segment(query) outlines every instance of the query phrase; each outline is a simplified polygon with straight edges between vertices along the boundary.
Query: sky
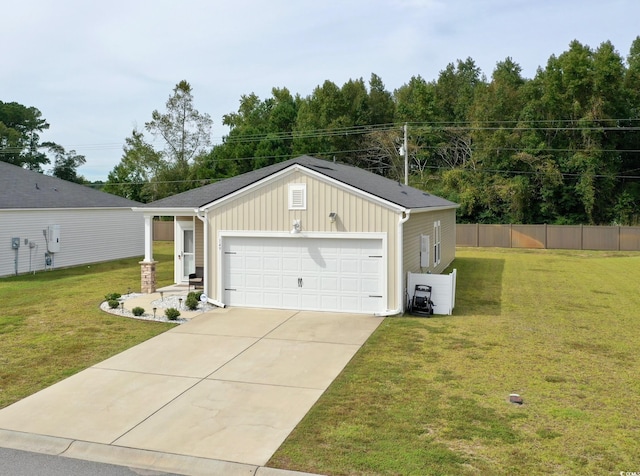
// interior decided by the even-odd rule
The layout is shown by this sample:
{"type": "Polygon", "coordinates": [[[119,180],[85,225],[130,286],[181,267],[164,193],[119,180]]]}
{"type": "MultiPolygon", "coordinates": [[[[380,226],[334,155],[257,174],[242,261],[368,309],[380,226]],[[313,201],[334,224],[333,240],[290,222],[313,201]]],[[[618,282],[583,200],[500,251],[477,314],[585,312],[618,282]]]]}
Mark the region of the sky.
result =
{"type": "MultiPolygon", "coordinates": [[[[108,173],[122,160],[122,146],[135,128],[142,130],[154,110],[165,111],[165,104],[179,80],[186,80],[192,85],[195,108],[213,118],[212,143],[220,143],[229,130],[222,123],[222,115],[237,111],[241,96],[254,93],[262,99],[270,98],[272,87],[285,88],[305,98],[327,79],[341,86],[350,79],[368,79],[375,72],[391,93],[417,75],[431,82],[448,64],[471,57],[489,79],[496,63],[510,57],[521,66],[523,77],[534,78],[537,68],[545,66],[550,56],[563,54],[574,39],[594,49],[607,40],[626,58],[633,40],[640,35],[640,0],[229,0],[124,0],[97,1],[77,0],[23,0],[3,3],[0,33],[0,100],[38,108],[51,127],[41,135],[41,141],[52,141],[85,156],[87,161],[77,172],[89,180],[106,180],[108,173]]],[[[160,150],[162,142],[151,142],[160,150]]]]}

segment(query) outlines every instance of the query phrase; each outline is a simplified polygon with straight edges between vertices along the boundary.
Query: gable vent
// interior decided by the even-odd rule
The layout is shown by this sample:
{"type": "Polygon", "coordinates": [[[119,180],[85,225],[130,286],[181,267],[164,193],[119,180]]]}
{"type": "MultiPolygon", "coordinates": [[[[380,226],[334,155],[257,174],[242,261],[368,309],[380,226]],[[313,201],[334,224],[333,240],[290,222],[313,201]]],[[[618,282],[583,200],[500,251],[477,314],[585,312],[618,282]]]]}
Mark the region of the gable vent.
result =
{"type": "Polygon", "coordinates": [[[306,184],[289,184],[289,210],[306,210],[306,184]]]}

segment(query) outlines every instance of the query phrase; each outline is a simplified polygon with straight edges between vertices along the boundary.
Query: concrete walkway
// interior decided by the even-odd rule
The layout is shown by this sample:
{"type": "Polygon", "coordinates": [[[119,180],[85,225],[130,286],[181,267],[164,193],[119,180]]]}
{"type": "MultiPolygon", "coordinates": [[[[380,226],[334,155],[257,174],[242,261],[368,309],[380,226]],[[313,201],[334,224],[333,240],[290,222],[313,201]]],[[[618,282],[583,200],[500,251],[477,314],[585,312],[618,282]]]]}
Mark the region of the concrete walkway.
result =
{"type": "Polygon", "coordinates": [[[0,446],[180,474],[259,474],[264,476],[287,473],[263,467],[279,446],[381,322],[381,318],[369,316],[278,310],[255,310],[229,308],[194,315],[190,321],[83,371],[0,411],[0,446]]]}

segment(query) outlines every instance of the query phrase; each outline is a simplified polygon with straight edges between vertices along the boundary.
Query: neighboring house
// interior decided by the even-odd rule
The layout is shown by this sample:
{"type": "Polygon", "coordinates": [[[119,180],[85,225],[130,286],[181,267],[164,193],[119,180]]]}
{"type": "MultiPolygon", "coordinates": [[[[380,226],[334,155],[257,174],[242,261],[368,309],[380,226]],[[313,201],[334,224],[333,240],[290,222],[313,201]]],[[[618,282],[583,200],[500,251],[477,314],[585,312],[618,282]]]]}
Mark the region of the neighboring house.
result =
{"type": "Polygon", "coordinates": [[[0,161],[0,276],[11,275],[143,255],[144,247],[144,218],[131,210],[140,203],[95,190],[88,187],[31,171],[0,161]]]}
{"type": "Polygon", "coordinates": [[[406,305],[405,281],[408,272],[441,273],[455,258],[455,219],[457,204],[358,168],[306,156],[302,156],[151,203],[135,209],[145,215],[145,257],[142,267],[143,291],[155,291],[152,249],[152,220],[154,216],[175,216],[175,283],[188,283],[189,274],[201,267],[204,277],[204,290],[210,301],[217,305],[385,314],[395,314],[403,311],[406,305]]]}

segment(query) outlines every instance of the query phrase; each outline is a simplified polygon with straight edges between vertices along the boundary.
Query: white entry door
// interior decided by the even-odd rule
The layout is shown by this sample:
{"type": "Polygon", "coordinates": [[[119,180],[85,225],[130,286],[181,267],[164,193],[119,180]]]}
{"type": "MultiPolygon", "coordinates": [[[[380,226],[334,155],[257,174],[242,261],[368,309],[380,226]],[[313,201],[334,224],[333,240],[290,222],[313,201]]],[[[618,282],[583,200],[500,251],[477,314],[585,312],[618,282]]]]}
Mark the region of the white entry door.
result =
{"type": "Polygon", "coordinates": [[[238,306],[365,313],[381,312],[386,306],[384,295],[384,259],[382,239],[284,238],[246,237],[226,237],[223,241],[222,260],[224,298],[227,305],[238,306]]]}
{"type": "Polygon", "coordinates": [[[195,234],[193,221],[177,221],[176,234],[176,251],[177,255],[176,270],[176,282],[187,282],[190,274],[195,272],[195,234]]]}

